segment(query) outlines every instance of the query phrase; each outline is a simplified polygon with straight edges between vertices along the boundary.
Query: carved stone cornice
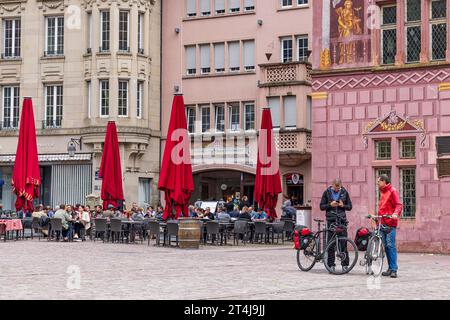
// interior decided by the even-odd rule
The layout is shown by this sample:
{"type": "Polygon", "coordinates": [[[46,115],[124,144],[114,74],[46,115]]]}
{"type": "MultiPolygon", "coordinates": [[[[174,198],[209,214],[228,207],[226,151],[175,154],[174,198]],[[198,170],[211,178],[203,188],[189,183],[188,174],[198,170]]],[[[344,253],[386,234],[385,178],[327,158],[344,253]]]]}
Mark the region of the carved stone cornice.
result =
{"type": "Polygon", "coordinates": [[[95,4],[99,7],[103,4],[107,4],[109,7],[114,2],[116,2],[119,7],[122,6],[127,6],[131,7],[135,4],[138,8],[144,8],[151,11],[151,6],[155,6],[156,0],[115,0],[117,1],[109,0],[81,0],[81,4],[85,9],[90,8],[95,4]]]}
{"type": "Polygon", "coordinates": [[[6,13],[20,14],[21,12],[25,10],[25,5],[27,1],[28,0],[0,0],[0,15],[4,15],[6,13]]]}
{"type": "Polygon", "coordinates": [[[42,10],[45,12],[48,10],[54,10],[59,9],[59,11],[64,11],[65,8],[68,7],[68,0],[37,0],[38,4],[38,8],[42,10]]]}

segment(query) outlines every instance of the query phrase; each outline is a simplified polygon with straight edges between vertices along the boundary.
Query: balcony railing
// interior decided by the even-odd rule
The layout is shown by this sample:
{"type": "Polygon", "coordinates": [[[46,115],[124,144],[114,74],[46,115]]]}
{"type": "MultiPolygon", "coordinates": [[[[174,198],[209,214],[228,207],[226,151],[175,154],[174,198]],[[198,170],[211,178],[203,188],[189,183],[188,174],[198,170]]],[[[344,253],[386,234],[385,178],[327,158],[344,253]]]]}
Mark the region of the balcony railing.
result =
{"type": "Polygon", "coordinates": [[[45,129],[54,129],[59,128],[61,127],[62,119],[58,119],[56,120],[43,120],[42,123],[42,128],[45,129]]]}
{"type": "Polygon", "coordinates": [[[18,130],[18,120],[15,120],[11,121],[0,121],[0,131],[13,131],[18,130]]]}
{"type": "Polygon", "coordinates": [[[289,130],[287,131],[281,131],[274,134],[275,142],[278,149],[280,153],[287,152],[297,151],[305,153],[312,153],[312,136],[310,131],[306,130],[289,130]]]}
{"type": "Polygon", "coordinates": [[[268,86],[290,85],[294,84],[311,83],[311,65],[307,62],[289,62],[287,63],[267,64],[263,64],[259,65],[261,68],[263,78],[261,79],[259,84],[261,87],[268,86]]]}

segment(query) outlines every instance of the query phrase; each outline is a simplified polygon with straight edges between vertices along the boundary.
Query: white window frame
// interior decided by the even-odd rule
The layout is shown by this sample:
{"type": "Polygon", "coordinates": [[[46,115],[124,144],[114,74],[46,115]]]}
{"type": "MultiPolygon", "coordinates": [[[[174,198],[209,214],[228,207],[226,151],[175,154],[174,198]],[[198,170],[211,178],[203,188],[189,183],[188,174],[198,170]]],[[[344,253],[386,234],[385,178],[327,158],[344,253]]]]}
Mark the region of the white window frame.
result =
{"type": "Polygon", "coordinates": [[[241,4],[240,0],[238,0],[239,4],[239,7],[231,7],[230,2],[234,0],[228,0],[229,13],[231,14],[235,14],[240,13],[241,9],[241,4]]]}
{"type": "Polygon", "coordinates": [[[110,38],[111,40],[111,15],[109,10],[100,10],[100,52],[109,52],[111,49],[110,38]],[[104,36],[105,30],[103,29],[104,21],[104,14],[107,13],[108,17],[108,23],[107,38],[104,38],[104,36]],[[103,43],[107,44],[107,48],[105,49],[104,50],[103,43]]]}
{"type": "Polygon", "coordinates": [[[91,117],[91,106],[92,88],[92,84],[90,80],[88,81],[86,81],[87,97],[88,116],[88,119],[92,118],[91,117]]]}
{"type": "Polygon", "coordinates": [[[128,10],[119,10],[119,26],[118,24],[119,32],[118,31],[119,39],[119,43],[118,49],[119,47],[119,52],[126,52],[126,53],[130,52],[130,34],[129,30],[130,26],[130,11],[128,10]],[[121,14],[126,13],[127,18],[126,23],[127,21],[126,40],[126,49],[120,48],[123,41],[123,40],[120,39],[121,31],[123,34],[124,30],[121,30],[121,22],[120,24],[121,14]]]}
{"type": "Polygon", "coordinates": [[[292,36],[287,36],[289,37],[284,37],[280,38],[280,40],[281,46],[280,44],[281,50],[281,62],[284,63],[288,63],[293,61],[294,57],[294,49],[293,45],[294,45],[293,41],[292,36]],[[285,60],[284,51],[285,53],[285,41],[290,41],[291,43],[291,56],[290,60],[283,61],[285,60]]]}
{"type": "Polygon", "coordinates": [[[235,73],[240,72],[241,56],[241,46],[240,41],[230,41],[232,42],[228,42],[228,58],[229,66],[228,64],[229,72],[231,73],[235,73]],[[230,44],[237,44],[237,50],[238,66],[231,67],[231,55],[232,53],[230,49],[230,44]]]}
{"type": "Polygon", "coordinates": [[[61,84],[53,84],[49,85],[45,85],[44,88],[44,96],[45,102],[44,104],[45,108],[44,113],[44,117],[45,127],[57,127],[58,128],[62,126],[63,113],[64,107],[63,109],[64,103],[64,92],[63,85],[61,84]],[[53,109],[52,124],[56,124],[53,126],[48,126],[47,123],[47,110],[49,106],[47,103],[48,99],[47,98],[47,88],[49,88],[50,87],[54,88],[53,89],[53,99],[51,107],[53,109]],[[57,96],[58,87],[61,87],[62,95],[62,104],[61,109],[62,107],[61,118],[61,122],[60,126],[56,125],[57,119],[58,118],[57,113],[57,102],[58,94],[57,96]]]}
{"type": "Polygon", "coordinates": [[[189,17],[196,17],[197,15],[197,0],[185,0],[186,12],[186,16],[189,17]],[[188,2],[193,2],[195,6],[195,11],[193,12],[188,12],[188,2]]]}
{"type": "Polygon", "coordinates": [[[20,115],[20,87],[18,86],[4,86],[1,88],[2,98],[1,108],[2,114],[2,121],[3,123],[0,129],[0,130],[4,128],[11,129],[16,129],[19,127],[20,115]],[[5,127],[5,91],[9,88],[10,90],[10,105],[6,107],[9,109],[10,114],[9,121],[10,125],[7,127],[5,127]],[[18,114],[17,120],[17,124],[18,125],[14,126],[14,111],[15,107],[14,102],[15,93],[14,95],[16,88],[18,91],[18,97],[19,97],[17,106],[18,114]]]}
{"type": "Polygon", "coordinates": [[[211,70],[211,62],[210,64],[211,56],[211,48],[210,44],[201,44],[200,46],[199,44],[200,58],[200,73],[203,74],[210,74],[211,70]],[[208,56],[206,60],[207,61],[204,61],[203,56],[203,50],[207,50],[208,52],[208,56]]]}
{"type": "Polygon", "coordinates": [[[226,128],[225,117],[225,106],[222,104],[217,104],[215,105],[214,106],[214,122],[215,132],[217,133],[221,133],[225,132],[226,128]],[[222,109],[223,118],[223,122],[222,127],[223,125],[223,130],[219,130],[218,125],[219,125],[218,116],[218,110],[219,108],[222,109]]]}
{"type": "Polygon", "coordinates": [[[307,51],[309,50],[309,38],[308,34],[303,34],[305,35],[300,35],[296,37],[297,55],[297,61],[307,61],[308,59],[307,51]],[[305,38],[307,42],[306,51],[306,55],[301,60],[300,53],[300,40],[304,40],[305,38]]]}
{"type": "Polygon", "coordinates": [[[293,1],[295,0],[281,0],[281,7],[284,8],[289,8],[293,7],[293,1]],[[286,4],[284,3],[289,3],[290,1],[290,4],[286,4]]]}
{"type": "Polygon", "coordinates": [[[210,105],[200,105],[199,107],[200,111],[201,121],[201,133],[209,133],[211,130],[211,110],[210,105]],[[206,131],[203,130],[203,128],[204,124],[208,124],[208,127],[206,131]],[[203,109],[204,110],[208,110],[207,115],[208,116],[204,117],[203,109]],[[203,121],[206,120],[206,122],[203,121]]]}
{"type": "Polygon", "coordinates": [[[22,28],[21,23],[21,18],[5,18],[2,23],[3,29],[3,39],[2,43],[3,47],[2,54],[3,58],[7,59],[10,58],[15,58],[20,57],[21,47],[22,28]],[[11,55],[7,56],[6,55],[6,22],[8,21],[12,21],[11,50],[11,55]],[[20,42],[19,43],[18,48],[19,53],[16,52],[16,41],[20,42]],[[17,21],[19,25],[17,28],[17,21]]]}
{"type": "Polygon", "coordinates": [[[250,11],[254,11],[255,9],[255,0],[252,0],[251,5],[247,5],[247,1],[250,1],[248,0],[244,0],[244,11],[246,12],[250,11]]]}
{"type": "Polygon", "coordinates": [[[256,129],[256,116],[255,103],[253,102],[245,102],[244,105],[244,130],[247,131],[255,131],[256,129]],[[247,108],[248,106],[252,106],[253,112],[252,110],[253,116],[253,128],[247,128],[247,117],[248,113],[247,112],[247,108]]]}
{"type": "Polygon", "coordinates": [[[118,81],[118,98],[117,96],[118,102],[118,117],[122,117],[123,118],[128,117],[129,111],[129,80],[122,79],[118,81]],[[120,94],[121,91],[123,91],[126,93],[125,106],[125,110],[126,110],[125,114],[120,115],[122,114],[120,114],[121,107],[123,110],[123,106],[120,106],[121,101],[120,94]],[[121,84],[126,84],[126,90],[123,90],[123,88],[121,88],[121,84]]]}
{"type": "Polygon", "coordinates": [[[250,72],[254,71],[255,69],[255,51],[256,47],[255,40],[244,40],[243,43],[242,48],[243,46],[243,54],[244,70],[250,72]],[[245,47],[246,49],[246,43],[253,43],[253,50],[251,58],[252,62],[252,65],[247,65],[245,64],[246,60],[246,52],[245,47]]]}
{"type": "Polygon", "coordinates": [[[196,133],[196,107],[194,106],[187,106],[186,109],[187,128],[189,134],[193,134],[196,133]],[[189,131],[190,125],[190,112],[191,110],[194,116],[192,125],[193,131],[191,132],[189,131]]]}
{"type": "Polygon", "coordinates": [[[138,53],[140,54],[144,54],[144,29],[145,31],[144,25],[145,17],[145,13],[141,12],[138,12],[138,34],[137,45],[138,53]]]}
{"type": "Polygon", "coordinates": [[[88,12],[86,13],[87,17],[87,22],[88,26],[87,31],[87,49],[93,50],[92,49],[92,12],[88,12]]]}
{"type": "Polygon", "coordinates": [[[229,130],[232,132],[237,132],[241,130],[240,125],[240,120],[241,114],[240,109],[240,105],[239,103],[233,104],[235,103],[231,103],[228,105],[229,111],[228,109],[229,115],[229,130]],[[238,113],[238,119],[237,128],[235,123],[235,127],[233,127],[233,117],[234,113],[233,112],[233,108],[236,108],[238,113]]]}
{"type": "Polygon", "coordinates": [[[211,14],[211,0],[200,0],[200,15],[203,16],[210,16],[211,14]],[[203,8],[203,3],[208,3],[209,9],[209,11],[203,11],[202,8],[203,10],[202,6],[203,8]]]}
{"type": "Polygon", "coordinates": [[[136,113],[137,118],[140,119],[142,118],[143,105],[143,101],[144,93],[143,95],[144,87],[144,82],[142,81],[138,81],[137,84],[137,90],[136,95],[137,99],[136,106],[137,106],[136,113]]]}
{"type": "Polygon", "coordinates": [[[110,105],[110,83],[109,79],[100,79],[99,82],[99,88],[100,86],[99,95],[99,112],[100,118],[107,118],[109,117],[110,105]],[[104,91],[103,87],[103,83],[107,83],[108,84],[107,91],[108,99],[104,101],[107,102],[107,106],[103,106],[102,95],[103,91],[104,91]],[[104,115],[103,112],[103,107],[105,107],[105,110],[107,111],[104,115]]]}
{"type": "Polygon", "coordinates": [[[224,15],[226,12],[226,8],[225,1],[227,0],[214,0],[214,10],[216,15],[224,15]],[[222,1],[223,5],[223,8],[219,9],[217,9],[217,3],[218,1],[222,1]]]}
{"type": "Polygon", "coordinates": [[[46,56],[59,56],[64,55],[64,27],[65,25],[64,16],[46,16],[45,19],[45,46],[46,56]],[[54,45],[54,53],[50,54],[48,48],[49,50],[48,43],[48,36],[49,24],[48,26],[49,19],[55,19],[55,29],[54,40],[55,38],[54,45]],[[63,39],[62,40],[63,45],[62,46],[62,52],[58,52],[58,37],[62,37],[61,36],[58,31],[59,29],[59,24],[58,22],[62,19],[63,34],[62,35],[63,39]]]}

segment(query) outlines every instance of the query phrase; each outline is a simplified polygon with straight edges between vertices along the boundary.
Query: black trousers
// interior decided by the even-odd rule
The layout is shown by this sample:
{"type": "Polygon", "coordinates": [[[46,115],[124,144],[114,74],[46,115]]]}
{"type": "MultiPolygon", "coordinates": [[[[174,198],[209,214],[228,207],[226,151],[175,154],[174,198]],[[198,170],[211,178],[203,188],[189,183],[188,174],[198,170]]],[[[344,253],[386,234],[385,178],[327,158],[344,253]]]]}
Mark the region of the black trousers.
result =
{"type": "MultiPolygon", "coordinates": [[[[339,248],[341,253],[345,253],[345,256],[341,263],[342,266],[349,266],[349,256],[347,246],[347,242],[341,240],[339,244],[339,248]]],[[[335,256],[336,248],[336,241],[335,244],[330,247],[328,251],[328,257],[327,262],[328,266],[335,266],[335,262],[336,254],[335,256]]],[[[333,234],[332,232],[327,232],[327,245],[331,240],[333,234]]],[[[347,238],[348,236],[347,230],[346,230],[338,236],[347,238]]],[[[327,225],[328,227],[333,223],[336,221],[327,221],[327,225]]]]}

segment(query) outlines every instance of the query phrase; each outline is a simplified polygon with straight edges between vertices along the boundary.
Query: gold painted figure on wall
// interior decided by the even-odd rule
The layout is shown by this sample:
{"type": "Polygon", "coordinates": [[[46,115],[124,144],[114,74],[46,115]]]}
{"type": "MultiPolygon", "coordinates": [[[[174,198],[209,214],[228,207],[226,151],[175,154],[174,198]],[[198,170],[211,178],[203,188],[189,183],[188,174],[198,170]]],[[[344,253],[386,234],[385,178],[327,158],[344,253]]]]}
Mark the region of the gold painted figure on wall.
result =
{"type": "Polygon", "coordinates": [[[346,0],[343,6],[336,9],[336,12],[338,16],[338,23],[339,39],[343,41],[339,45],[339,64],[350,63],[354,63],[354,56],[356,48],[356,41],[351,41],[352,35],[358,35],[362,34],[361,24],[361,19],[357,16],[357,12],[362,9],[361,7],[353,8],[353,2],[350,0],[346,0]]]}

